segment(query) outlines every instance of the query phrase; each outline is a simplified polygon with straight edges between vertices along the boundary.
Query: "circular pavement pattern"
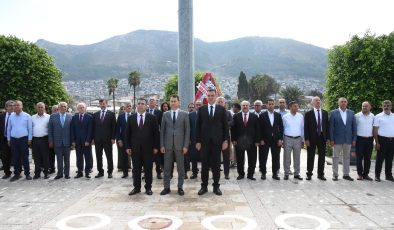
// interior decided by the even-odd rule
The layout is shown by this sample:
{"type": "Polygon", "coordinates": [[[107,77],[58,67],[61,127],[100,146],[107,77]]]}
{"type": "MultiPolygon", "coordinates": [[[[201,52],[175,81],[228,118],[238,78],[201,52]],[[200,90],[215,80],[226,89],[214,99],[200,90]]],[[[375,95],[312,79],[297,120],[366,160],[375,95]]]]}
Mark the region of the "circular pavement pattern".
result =
{"type": "Polygon", "coordinates": [[[257,225],[257,224],[254,220],[240,216],[236,215],[218,215],[214,216],[208,217],[203,220],[201,224],[207,229],[210,230],[224,230],[224,228],[218,228],[213,225],[213,222],[218,220],[227,219],[231,219],[240,220],[246,223],[246,224],[247,225],[242,228],[237,229],[240,230],[251,230],[256,229],[257,225]]]}
{"type": "Polygon", "coordinates": [[[111,221],[110,217],[107,216],[102,214],[92,213],[88,213],[84,214],[81,214],[69,216],[62,219],[56,223],[56,227],[60,230],[96,230],[108,227],[111,221]],[[69,224],[77,225],[74,223],[81,223],[83,222],[82,226],[70,226],[69,224]],[[86,226],[85,222],[94,222],[90,224],[91,225],[86,226]],[[88,220],[90,221],[80,221],[84,219],[88,220]],[[98,221],[91,221],[95,219],[98,219],[98,221]]]}
{"type": "Polygon", "coordinates": [[[141,216],[134,219],[128,222],[128,227],[133,230],[175,230],[179,228],[183,223],[178,217],[166,215],[144,215],[146,216],[141,216]]]}
{"type": "Polygon", "coordinates": [[[316,230],[325,230],[330,228],[330,224],[324,219],[316,216],[305,214],[285,214],[278,216],[275,220],[276,225],[287,230],[299,230],[299,228],[296,228],[289,225],[285,223],[285,220],[289,218],[294,218],[294,217],[298,218],[302,218],[311,219],[317,221],[319,224],[320,225],[313,229],[316,230]]]}

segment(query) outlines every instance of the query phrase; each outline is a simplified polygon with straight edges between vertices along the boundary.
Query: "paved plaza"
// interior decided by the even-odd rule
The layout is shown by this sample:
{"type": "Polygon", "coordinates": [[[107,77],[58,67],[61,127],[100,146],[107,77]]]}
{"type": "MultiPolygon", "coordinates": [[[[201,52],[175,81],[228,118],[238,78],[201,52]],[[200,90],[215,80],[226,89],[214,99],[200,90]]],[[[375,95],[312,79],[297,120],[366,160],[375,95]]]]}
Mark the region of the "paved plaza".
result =
{"type": "MultiPolygon", "coordinates": [[[[60,220],[73,215],[94,213],[107,215],[110,221],[108,225],[99,229],[170,229],[178,222],[167,217],[161,217],[156,215],[172,216],[181,220],[182,224],[179,229],[190,230],[201,229],[247,229],[257,223],[257,229],[394,229],[394,183],[383,180],[379,182],[356,181],[351,182],[341,179],[336,182],[331,180],[331,166],[326,165],[326,182],[318,180],[315,175],[311,181],[295,181],[292,177],[287,181],[283,181],[283,173],[280,181],[272,180],[271,173],[267,174],[267,181],[260,180],[260,174],[256,172],[256,181],[246,180],[237,181],[236,169],[230,169],[230,180],[224,180],[223,174],[221,181],[222,196],[213,195],[211,185],[208,193],[202,196],[197,195],[201,182],[200,178],[192,180],[187,178],[184,186],[185,194],[182,198],[176,192],[177,174],[171,183],[172,194],[163,196],[159,194],[163,187],[163,181],[153,178],[153,196],[148,196],[143,193],[133,196],[128,196],[128,192],[132,189],[131,177],[121,180],[121,172],[115,172],[113,179],[103,178],[97,179],[73,178],[76,170],[75,161],[75,152],[72,152],[71,179],[53,180],[54,176],[47,180],[42,179],[30,181],[22,179],[16,182],[0,179],[0,229],[8,230],[15,229],[57,229],[60,220]],[[146,215],[158,216],[137,222],[137,224],[128,226],[129,221],[146,215]],[[232,215],[221,219],[219,215],[232,215]],[[207,217],[213,217],[213,221],[206,221],[207,217]]],[[[97,217],[87,216],[72,219],[67,222],[67,226],[77,229],[94,225],[101,221],[97,217]]],[[[306,160],[306,151],[302,151],[301,175],[305,178],[306,160]]],[[[351,177],[356,178],[355,166],[351,166],[351,177]]]]}

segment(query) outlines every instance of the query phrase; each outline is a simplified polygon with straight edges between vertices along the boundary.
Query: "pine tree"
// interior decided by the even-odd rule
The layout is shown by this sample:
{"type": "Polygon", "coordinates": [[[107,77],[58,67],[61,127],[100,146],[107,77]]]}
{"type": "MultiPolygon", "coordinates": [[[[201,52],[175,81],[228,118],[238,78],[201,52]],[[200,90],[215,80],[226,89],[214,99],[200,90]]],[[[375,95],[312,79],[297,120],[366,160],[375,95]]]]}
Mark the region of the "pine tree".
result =
{"type": "Polygon", "coordinates": [[[249,100],[249,88],[247,79],[245,74],[242,70],[240,73],[238,87],[237,96],[239,100],[249,100]]]}

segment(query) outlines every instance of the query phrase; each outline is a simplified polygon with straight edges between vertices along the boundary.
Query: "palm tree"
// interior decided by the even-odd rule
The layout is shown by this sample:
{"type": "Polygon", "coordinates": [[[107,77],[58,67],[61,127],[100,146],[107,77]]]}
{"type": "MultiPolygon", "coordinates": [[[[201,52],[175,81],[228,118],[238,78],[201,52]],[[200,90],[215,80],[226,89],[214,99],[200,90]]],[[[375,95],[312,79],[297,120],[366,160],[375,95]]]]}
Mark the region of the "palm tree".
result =
{"type": "Polygon", "coordinates": [[[114,77],[110,79],[107,82],[107,87],[109,91],[109,95],[111,95],[112,93],[113,99],[113,108],[114,113],[116,112],[115,107],[115,91],[118,86],[119,79],[118,79],[114,77]]]}
{"type": "Polygon", "coordinates": [[[129,73],[128,82],[130,88],[133,87],[133,109],[135,112],[135,99],[136,97],[135,92],[135,88],[140,85],[140,77],[141,73],[139,71],[135,70],[129,73]]]}

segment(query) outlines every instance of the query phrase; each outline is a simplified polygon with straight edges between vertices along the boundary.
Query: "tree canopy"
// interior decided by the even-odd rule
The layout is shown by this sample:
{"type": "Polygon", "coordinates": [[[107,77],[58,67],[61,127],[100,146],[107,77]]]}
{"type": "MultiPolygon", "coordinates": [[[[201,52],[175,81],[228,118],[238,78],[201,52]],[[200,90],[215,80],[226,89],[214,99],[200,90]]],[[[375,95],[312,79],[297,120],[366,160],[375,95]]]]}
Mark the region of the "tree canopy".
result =
{"type": "MultiPolygon", "coordinates": [[[[178,74],[174,74],[168,79],[164,86],[164,101],[169,101],[171,95],[178,94],[178,74]]],[[[202,79],[204,73],[202,72],[196,72],[194,73],[195,81],[195,88],[197,92],[197,87],[200,82],[202,79]]]]}
{"type": "Polygon", "coordinates": [[[237,94],[238,100],[242,101],[243,100],[249,100],[249,87],[247,79],[245,74],[242,70],[240,73],[238,84],[238,89],[237,94]]]}
{"type": "Polygon", "coordinates": [[[280,88],[280,85],[276,82],[277,81],[268,75],[264,74],[265,75],[257,75],[251,78],[249,82],[249,92],[251,101],[259,100],[266,101],[273,94],[277,94],[280,88]]]}
{"type": "Polygon", "coordinates": [[[304,103],[303,97],[304,93],[298,86],[292,85],[288,85],[280,91],[280,95],[285,99],[287,103],[290,103],[292,101],[296,101],[299,105],[303,105],[304,103]]]}
{"type": "Polygon", "coordinates": [[[13,36],[6,36],[0,35],[0,104],[4,105],[5,101],[10,100],[20,100],[23,102],[25,111],[31,113],[35,111],[34,107],[37,102],[43,102],[48,105],[52,105],[56,104],[60,101],[69,101],[70,99],[62,83],[62,72],[55,66],[53,58],[48,55],[47,51],[30,42],[27,42],[13,36]]]}
{"type": "Polygon", "coordinates": [[[342,97],[346,97],[348,101],[348,108],[355,110],[360,110],[362,101],[368,101],[372,104],[374,113],[381,112],[380,106],[383,100],[393,100],[394,92],[394,31],[388,35],[376,36],[367,32],[364,37],[354,36],[346,44],[335,46],[328,51],[328,70],[326,76],[326,82],[325,105],[329,110],[337,107],[338,98],[342,97]]]}

